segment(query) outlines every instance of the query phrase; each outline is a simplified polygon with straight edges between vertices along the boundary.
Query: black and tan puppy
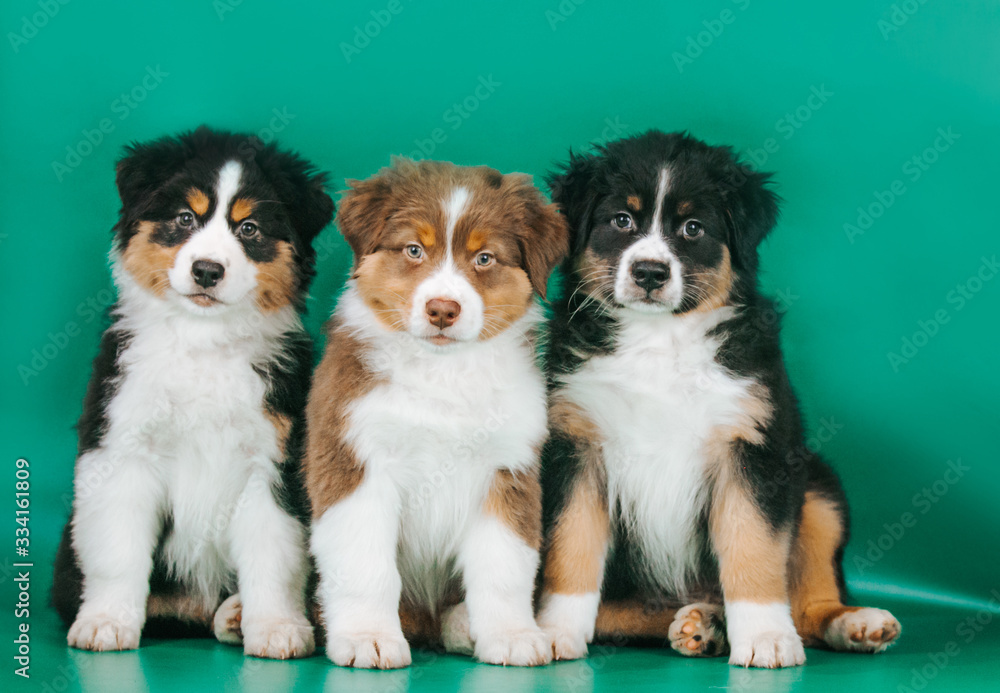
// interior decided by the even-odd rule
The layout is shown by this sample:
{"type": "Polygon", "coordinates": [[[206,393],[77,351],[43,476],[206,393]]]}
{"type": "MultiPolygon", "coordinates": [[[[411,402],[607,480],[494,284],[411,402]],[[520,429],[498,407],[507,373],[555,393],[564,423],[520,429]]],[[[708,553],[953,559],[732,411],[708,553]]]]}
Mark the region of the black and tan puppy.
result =
{"type": "Polygon", "coordinates": [[[674,647],[689,654],[709,654],[722,600],[732,665],[780,668],[804,663],[803,641],[845,650],[882,652],[901,630],[895,618],[884,610],[845,606],[840,560],[848,534],[847,502],[835,473],[806,447],[799,409],[784,367],[772,304],[757,291],[758,245],[775,224],[779,208],[766,178],[738,162],[729,148],[709,146],[686,135],[654,132],[606,145],[593,155],[574,158],[552,181],[553,198],[566,212],[573,237],[564,298],[556,305],[548,357],[551,437],[542,456],[547,541],[539,622],[554,638],[556,658],[580,658],[596,635],[666,636],[672,620],[674,647]],[[708,600],[679,612],[650,610],[650,605],[698,600],[708,600]]]}
{"type": "Polygon", "coordinates": [[[111,255],[118,297],[95,364],[80,420],[73,509],[56,561],[52,600],[68,626],[68,645],[93,651],[136,649],[147,622],[184,622],[206,633],[217,616],[219,639],[242,644],[247,654],[275,658],[306,656],[314,650],[313,629],[305,618],[307,501],[299,476],[299,455],[313,347],[299,317],[314,270],[313,239],[333,216],[333,202],[324,190],[325,176],[304,159],[253,137],[201,128],[195,131],[129,147],[117,167],[116,180],[122,203],[111,255]],[[241,612],[241,624],[230,627],[231,616],[241,612]]]}

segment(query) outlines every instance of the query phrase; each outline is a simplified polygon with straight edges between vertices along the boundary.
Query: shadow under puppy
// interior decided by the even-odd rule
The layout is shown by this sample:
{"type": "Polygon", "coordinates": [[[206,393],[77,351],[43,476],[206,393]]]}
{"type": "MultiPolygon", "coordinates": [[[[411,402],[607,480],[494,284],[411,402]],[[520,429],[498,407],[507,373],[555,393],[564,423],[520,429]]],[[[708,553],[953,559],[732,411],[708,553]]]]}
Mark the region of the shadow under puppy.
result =
{"type": "Polygon", "coordinates": [[[686,135],[653,132],[600,147],[595,154],[575,157],[551,181],[553,199],[566,211],[572,236],[565,294],[554,308],[547,365],[551,386],[551,435],[542,458],[547,542],[538,623],[554,637],[557,659],[582,657],[592,637],[669,637],[675,649],[689,655],[722,653],[728,637],[731,664],[761,667],[793,666],[805,662],[802,640],[843,650],[883,652],[901,631],[896,619],[885,610],[845,606],[841,559],[848,536],[848,505],[836,473],[807,447],[797,402],[783,364],[775,308],[758,290],[758,246],[777,221],[778,205],[763,176],[737,161],[729,147],[711,147],[686,135]],[[676,611],[667,606],[707,597],[709,601],[676,611]]]}
{"type": "Polygon", "coordinates": [[[342,666],[393,668],[412,662],[406,637],[442,641],[450,651],[473,652],[482,662],[533,666],[551,661],[552,645],[535,624],[532,599],[541,533],[539,452],[547,433],[545,382],[535,360],[534,336],[542,313],[533,295],[544,296],[548,275],[569,247],[564,219],[523,174],[504,175],[488,167],[459,167],[445,162],[399,160],[365,181],[351,181],[336,221],[356,256],[352,276],[329,325],[326,351],[314,377],[308,408],[306,479],[314,515],[311,546],[320,578],[317,592],[330,660],[342,666]]]}
{"type": "Polygon", "coordinates": [[[68,644],[90,650],[136,649],[147,620],[174,627],[182,623],[207,632],[221,603],[229,596],[217,628],[220,639],[243,643],[246,654],[275,658],[302,657],[314,651],[313,631],[305,616],[304,599],[309,566],[306,541],[307,500],[299,477],[303,421],[313,350],[299,317],[314,270],[313,239],[332,218],[334,204],[324,189],[325,176],[305,160],[250,136],[202,129],[130,147],[116,169],[122,205],[111,256],[118,296],[94,366],[80,421],[72,516],[64,532],[55,567],[52,601],[69,628],[68,644]],[[229,624],[225,614],[241,612],[241,623],[229,624]]]}

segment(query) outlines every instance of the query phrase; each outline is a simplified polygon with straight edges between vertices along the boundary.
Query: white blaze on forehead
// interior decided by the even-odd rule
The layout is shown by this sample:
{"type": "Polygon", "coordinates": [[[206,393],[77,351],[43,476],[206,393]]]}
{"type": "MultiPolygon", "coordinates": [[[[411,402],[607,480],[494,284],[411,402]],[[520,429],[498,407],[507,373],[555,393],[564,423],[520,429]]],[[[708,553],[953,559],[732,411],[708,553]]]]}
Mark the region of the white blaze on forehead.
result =
{"type": "Polygon", "coordinates": [[[670,173],[668,167],[664,167],[660,169],[658,178],[652,224],[649,233],[650,236],[660,236],[662,233],[662,219],[663,205],[669,186],[670,173]]]}
{"type": "Polygon", "coordinates": [[[229,206],[239,187],[242,173],[242,166],[238,161],[232,160],[224,165],[220,170],[216,191],[217,195],[218,205],[215,212],[214,218],[218,218],[221,213],[223,219],[228,213],[229,206]]]}
{"type": "Polygon", "coordinates": [[[467,208],[471,195],[468,189],[464,187],[457,187],[452,190],[449,196],[443,202],[443,210],[445,215],[446,231],[446,250],[448,263],[451,264],[452,260],[452,246],[454,231],[458,221],[467,208]]]}

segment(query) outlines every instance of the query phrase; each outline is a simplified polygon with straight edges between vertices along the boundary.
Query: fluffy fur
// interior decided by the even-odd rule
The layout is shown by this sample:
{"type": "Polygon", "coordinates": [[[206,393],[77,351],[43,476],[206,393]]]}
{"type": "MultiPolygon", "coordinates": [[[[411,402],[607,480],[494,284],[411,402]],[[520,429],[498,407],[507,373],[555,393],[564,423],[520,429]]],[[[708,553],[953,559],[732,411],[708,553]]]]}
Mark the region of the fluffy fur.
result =
{"type": "Polygon", "coordinates": [[[503,175],[486,167],[464,168],[444,163],[401,160],[367,181],[354,181],[342,202],[337,224],[355,252],[355,271],[330,323],[326,352],[315,376],[308,409],[307,482],[314,513],[311,546],[320,577],[318,592],[330,660],[342,666],[394,668],[410,664],[408,638],[441,641],[452,651],[471,652],[483,662],[517,665],[543,664],[552,658],[551,644],[535,624],[531,602],[541,533],[537,457],[546,434],[545,381],[535,362],[534,333],[541,314],[532,296],[544,293],[549,272],[565,253],[568,236],[563,219],[524,175],[503,175]]]}
{"type": "Polygon", "coordinates": [[[303,613],[308,564],[304,521],[309,512],[300,477],[299,459],[312,347],[298,316],[313,272],[312,238],[332,219],[333,203],[324,190],[324,176],[303,159],[245,136],[205,129],[128,148],[116,171],[122,206],[110,259],[119,296],[95,363],[80,422],[73,511],[57,557],[53,589],[54,604],[68,625],[70,646],[96,651],[137,648],[146,621],[184,623],[206,633],[219,604],[230,595],[242,606],[241,637],[247,654],[278,658],[305,656],[313,650],[313,632],[303,613]]]}
{"type": "Polygon", "coordinates": [[[675,605],[698,598],[724,603],[732,664],[776,668],[804,663],[803,639],[841,649],[880,651],[893,642],[900,629],[892,615],[876,610],[878,618],[845,620],[844,591],[840,560],[848,535],[847,503],[836,475],[806,444],[797,404],[783,364],[774,306],[757,291],[758,246],[775,224],[779,206],[766,177],[741,164],[727,147],[711,147],[686,135],[654,132],[602,146],[594,155],[575,157],[551,179],[553,198],[568,216],[572,238],[565,294],[555,307],[548,358],[551,435],[542,459],[547,542],[539,623],[554,637],[557,658],[582,657],[597,625],[597,635],[669,637],[675,605]],[[631,609],[634,617],[612,621],[601,614],[631,609]],[[844,634],[846,622],[866,625],[844,634]],[[650,620],[651,608],[663,617],[650,620]]]}

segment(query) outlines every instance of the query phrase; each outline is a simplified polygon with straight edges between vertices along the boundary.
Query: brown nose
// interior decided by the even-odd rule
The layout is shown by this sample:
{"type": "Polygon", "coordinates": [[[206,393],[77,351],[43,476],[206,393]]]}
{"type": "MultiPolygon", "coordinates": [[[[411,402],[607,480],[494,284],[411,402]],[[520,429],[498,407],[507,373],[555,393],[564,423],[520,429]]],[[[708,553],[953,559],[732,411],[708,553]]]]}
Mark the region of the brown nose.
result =
{"type": "Polygon", "coordinates": [[[457,319],[461,311],[459,303],[451,300],[439,298],[433,298],[426,303],[425,309],[429,322],[441,329],[451,326],[457,319]]]}

